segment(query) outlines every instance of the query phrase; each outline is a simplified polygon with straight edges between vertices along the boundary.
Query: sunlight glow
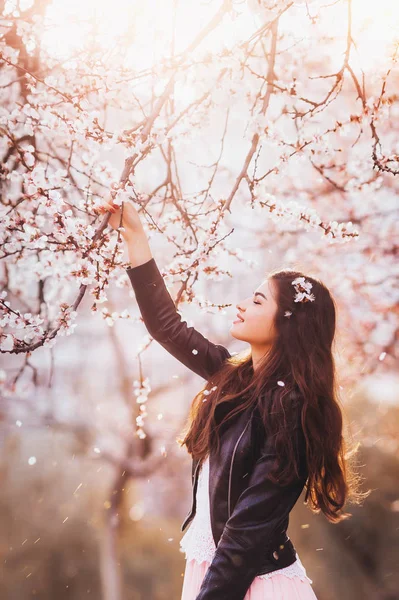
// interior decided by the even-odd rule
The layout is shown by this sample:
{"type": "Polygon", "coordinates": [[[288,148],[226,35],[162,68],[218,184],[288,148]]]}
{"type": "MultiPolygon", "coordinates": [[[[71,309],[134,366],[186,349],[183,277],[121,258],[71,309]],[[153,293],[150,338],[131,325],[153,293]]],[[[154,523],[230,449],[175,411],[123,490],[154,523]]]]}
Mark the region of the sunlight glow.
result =
{"type": "MultiPolygon", "coordinates": [[[[124,52],[124,63],[126,68],[141,69],[152,68],[160,59],[183,51],[212,17],[221,5],[221,0],[213,2],[161,0],[112,0],[67,0],[53,0],[47,11],[47,25],[41,39],[41,48],[55,59],[64,60],[82,51],[89,52],[103,51],[105,63],[117,52],[124,52]]],[[[362,69],[369,71],[379,62],[393,55],[393,45],[399,42],[399,0],[352,0],[352,31],[355,44],[352,51],[362,69]]],[[[347,25],[346,1],[329,4],[324,1],[316,0],[308,3],[309,13],[305,9],[305,4],[300,2],[282,16],[280,27],[282,31],[298,38],[305,34],[302,25],[309,26],[309,14],[316,17],[315,24],[309,27],[308,34],[312,37],[312,26],[321,27],[332,46],[332,59],[338,64],[342,57],[342,47],[345,42],[347,25]]],[[[235,1],[234,9],[217,28],[217,32],[208,36],[200,49],[213,53],[219,52],[226,47],[231,47],[238,41],[249,37],[258,27],[273,16],[252,10],[253,2],[235,1]]]]}
{"type": "MultiPolygon", "coordinates": [[[[220,0],[216,2],[174,2],[170,0],[114,0],[110,2],[106,0],[69,0],[66,4],[65,0],[54,0],[47,11],[48,27],[43,36],[42,44],[50,54],[59,58],[64,58],[78,49],[91,46],[111,51],[122,43],[127,49],[131,45],[146,43],[147,56],[140,55],[140,65],[149,67],[158,56],[172,55],[173,44],[177,53],[184,51],[195,36],[206,24],[221,4],[220,0]],[[175,26],[175,39],[171,39],[172,32],[175,26]],[[175,3],[177,7],[176,13],[174,9],[175,3]]],[[[235,30],[231,26],[224,28],[223,41],[217,35],[206,43],[215,46],[208,49],[219,50],[235,30]]]]}
{"type": "Polygon", "coordinates": [[[399,4],[398,0],[380,0],[377,2],[374,0],[352,0],[352,11],[354,27],[354,36],[356,41],[359,58],[361,56],[361,65],[364,70],[368,70],[374,65],[393,53],[393,46],[399,43],[399,4]]]}

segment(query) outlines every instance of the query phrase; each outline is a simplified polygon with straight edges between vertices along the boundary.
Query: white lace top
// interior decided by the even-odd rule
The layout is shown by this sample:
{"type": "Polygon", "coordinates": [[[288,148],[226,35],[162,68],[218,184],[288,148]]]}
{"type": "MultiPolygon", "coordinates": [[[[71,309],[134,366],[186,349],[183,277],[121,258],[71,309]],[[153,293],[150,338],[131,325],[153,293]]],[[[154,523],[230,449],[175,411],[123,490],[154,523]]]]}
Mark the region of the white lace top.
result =
{"type": "MultiPolygon", "coordinates": [[[[209,455],[200,468],[196,498],[196,512],[194,517],[180,541],[180,551],[185,553],[187,560],[195,560],[199,563],[205,561],[211,564],[216,549],[211,528],[208,484],[209,486],[209,455]]],[[[297,577],[308,580],[312,584],[312,580],[306,575],[306,571],[300,560],[298,554],[296,554],[296,561],[287,567],[265,574],[258,576],[259,578],[264,579],[270,578],[276,574],[282,574],[290,578],[297,577]]]]}

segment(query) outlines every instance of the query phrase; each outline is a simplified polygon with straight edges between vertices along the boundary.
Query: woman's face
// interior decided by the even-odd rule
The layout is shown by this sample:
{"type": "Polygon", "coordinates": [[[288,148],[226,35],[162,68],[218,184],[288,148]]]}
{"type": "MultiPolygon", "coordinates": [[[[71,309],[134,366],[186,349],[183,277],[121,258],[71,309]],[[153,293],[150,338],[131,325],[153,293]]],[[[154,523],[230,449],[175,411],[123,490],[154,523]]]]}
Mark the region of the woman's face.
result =
{"type": "Polygon", "coordinates": [[[275,298],[276,292],[275,284],[272,279],[267,279],[255,289],[253,294],[244,299],[236,305],[238,314],[242,317],[243,321],[239,320],[237,316],[234,316],[232,325],[230,329],[231,335],[237,339],[250,343],[259,350],[264,348],[265,352],[270,347],[275,335],[274,318],[278,308],[275,298]]]}

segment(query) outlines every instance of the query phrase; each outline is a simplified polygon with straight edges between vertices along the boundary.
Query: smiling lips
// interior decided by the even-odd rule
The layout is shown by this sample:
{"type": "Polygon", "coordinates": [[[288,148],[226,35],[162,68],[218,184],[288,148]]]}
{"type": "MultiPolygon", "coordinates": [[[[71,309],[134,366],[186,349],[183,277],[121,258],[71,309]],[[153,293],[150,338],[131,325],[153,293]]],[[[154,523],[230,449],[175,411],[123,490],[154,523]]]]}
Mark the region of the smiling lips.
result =
{"type": "Polygon", "coordinates": [[[241,316],[237,313],[237,315],[238,319],[232,322],[235,323],[239,323],[244,321],[241,316]]]}

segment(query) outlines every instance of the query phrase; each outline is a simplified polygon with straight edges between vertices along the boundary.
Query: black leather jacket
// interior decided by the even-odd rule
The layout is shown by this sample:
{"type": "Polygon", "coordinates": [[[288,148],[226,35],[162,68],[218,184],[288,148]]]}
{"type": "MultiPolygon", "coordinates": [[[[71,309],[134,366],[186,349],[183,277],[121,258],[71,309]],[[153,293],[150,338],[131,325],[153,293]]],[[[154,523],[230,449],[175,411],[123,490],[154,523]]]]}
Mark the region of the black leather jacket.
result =
{"type": "MultiPolygon", "coordinates": [[[[296,551],[287,533],[290,512],[301,493],[307,479],[304,436],[300,424],[293,430],[299,455],[301,477],[286,487],[271,483],[266,475],[276,457],[270,441],[266,435],[258,410],[252,407],[223,425],[220,431],[221,441],[219,453],[210,453],[210,474],[209,485],[211,526],[216,549],[214,557],[206,573],[196,600],[243,600],[255,576],[271,572],[290,565],[296,560],[296,551]]],[[[134,290],[142,318],[150,335],[187,367],[208,381],[227,358],[231,356],[227,348],[211,342],[193,327],[189,327],[181,318],[153,257],[144,264],[126,269],[134,290]]],[[[192,506],[181,528],[182,532],[195,515],[199,461],[192,460],[192,483],[193,489],[192,506]]],[[[216,410],[223,410],[221,403],[216,410]]]]}

